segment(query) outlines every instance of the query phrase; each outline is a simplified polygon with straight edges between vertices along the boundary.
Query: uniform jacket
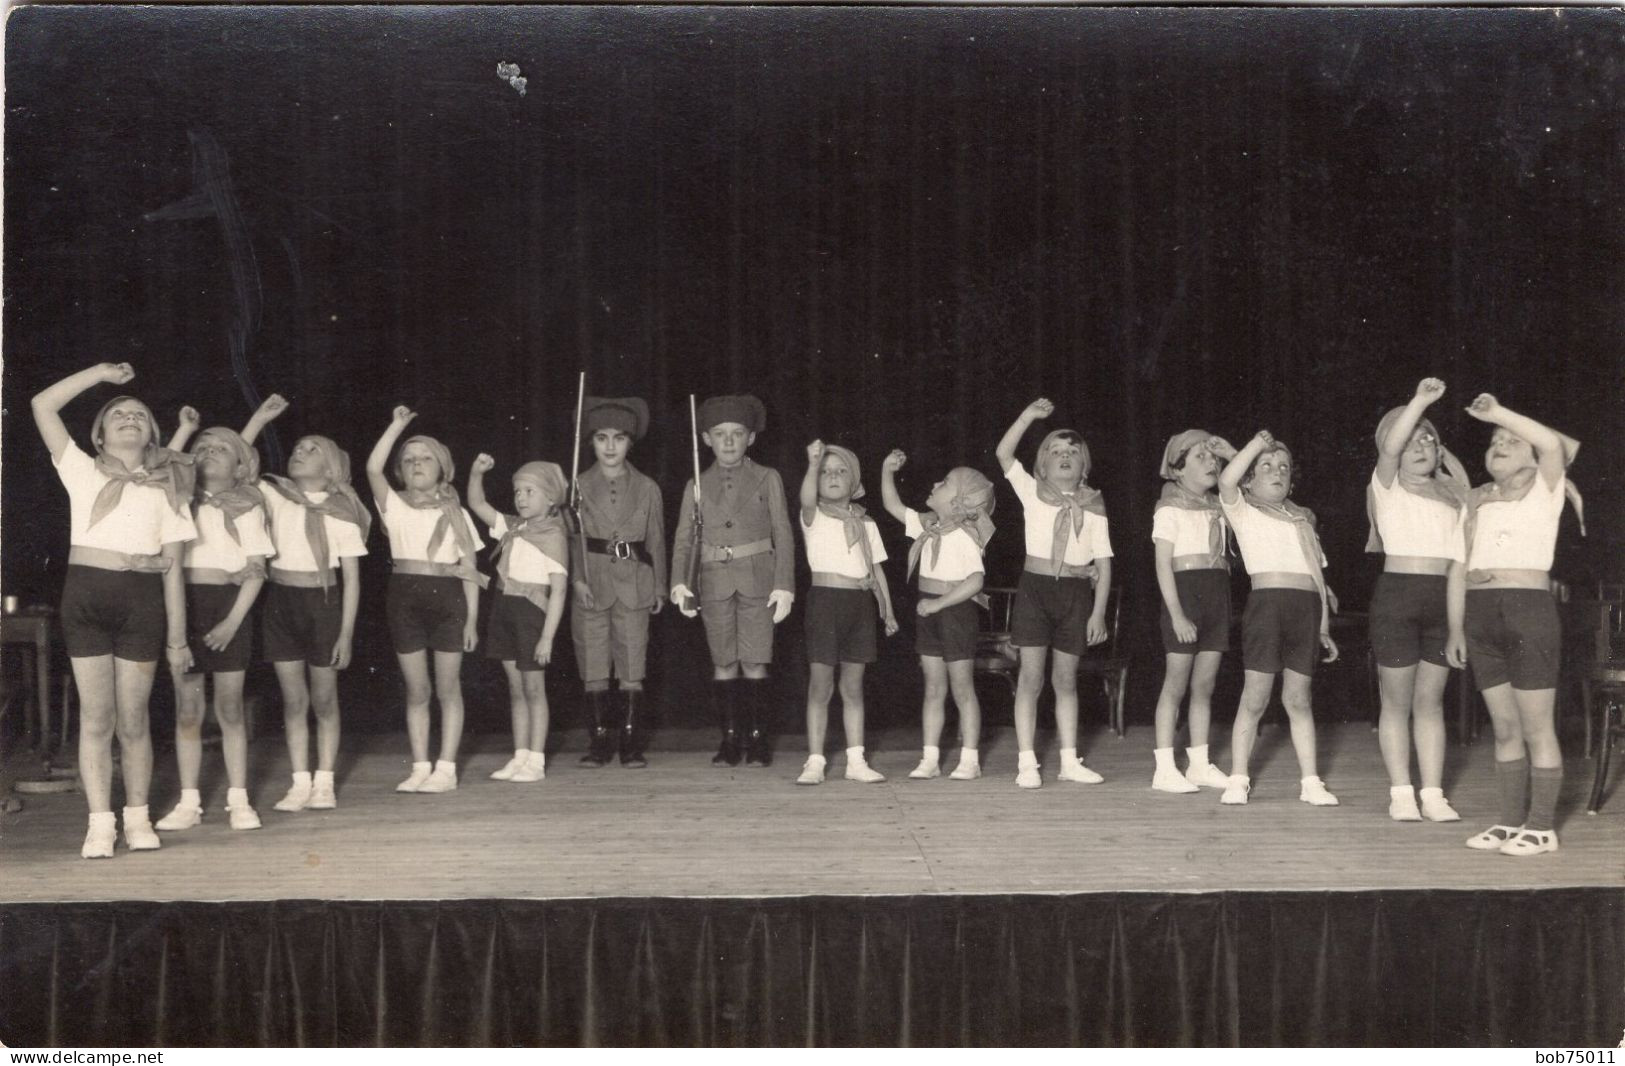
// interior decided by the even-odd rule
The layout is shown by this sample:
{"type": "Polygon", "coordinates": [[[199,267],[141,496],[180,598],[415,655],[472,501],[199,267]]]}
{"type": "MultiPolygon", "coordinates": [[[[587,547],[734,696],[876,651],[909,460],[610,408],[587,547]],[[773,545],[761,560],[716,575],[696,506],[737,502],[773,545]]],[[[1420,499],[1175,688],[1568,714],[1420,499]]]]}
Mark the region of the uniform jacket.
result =
{"type": "MultiPolygon", "coordinates": [[[[737,593],[753,597],[765,596],[775,590],[794,591],[795,546],[782,480],[775,470],[757,464],[747,457],[738,467],[726,472],[714,464],[701,473],[704,544],[719,547],[743,545],[763,539],[772,539],[773,550],[741,559],[700,563],[700,587],[693,590],[702,602],[726,599],[737,593]]],[[[686,575],[692,546],[691,541],[693,486],[692,478],[684,487],[674,548],[673,568],[679,582],[686,575]]]]}
{"type": "Polygon", "coordinates": [[[580,553],[580,539],[570,538],[572,573],[587,581],[597,609],[604,610],[618,603],[633,609],[650,609],[654,604],[657,589],[663,595],[667,587],[667,563],[662,498],[656,482],[627,464],[624,476],[611,482],[595,464],[580,476],[582,525],[588,538],[610,541],[641,542],[653,566],[635,558],[617,559],[592,551],[583,560],[576,558],[580,553]]]}

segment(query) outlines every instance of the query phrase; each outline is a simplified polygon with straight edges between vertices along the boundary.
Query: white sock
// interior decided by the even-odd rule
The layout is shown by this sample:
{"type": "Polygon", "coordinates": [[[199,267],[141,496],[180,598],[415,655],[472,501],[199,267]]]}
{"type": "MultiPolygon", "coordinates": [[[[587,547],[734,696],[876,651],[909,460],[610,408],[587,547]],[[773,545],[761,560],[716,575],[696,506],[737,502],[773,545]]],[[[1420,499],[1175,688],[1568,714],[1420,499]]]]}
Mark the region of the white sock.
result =
{"type": "Polygon", "coordinates": [[[444,774],[452,777],[456,777],[456,763],[453,761],[441,760],[437,760],[434,765],[434,772],[444,774]]]}
{"type": "Polygon", "coordinates": [[[1062,748],[1060,751],[1060,759],[1063,765],[1078,762],[1077,752],[1075,748],[1062,748]]]}
{"type": "Polygon", "coordinates": [[[314,785],[319,786],[325,785],[330,788],[334,785],[334,771],[329,771],[317,770],[314,774],[313,781],[314,785]]]}
{"type": "Polygon", "coordinates": [[[311,773],[307,771],[301,772],[292,772],[292,779],[293,787],[298,788],[309,788],[312,782],[312,777],[311,773]]]}
{"type": "Polygon", "coordinates": [[[146,823],[150,821],[149,809],[147,804],[135,807],[127,806],[123,808],[123,821],[126,826],[146,823]]]}
{"type": "Polygon", "coordinates": [[[1174,760],[1174,751],[1172,747],[1154,749],[1154,755],[1156,763],[1156,769],[1157,773],[1168,772],[1178,772],[1174,760]]]}
{"type": "Polygon", "coordinates": [[[1197,746],[1187,746],[1187,753],[1190,767],[1197,768],[1208,765],[1209,761],[1208,750],[1208,745],[1204,744],[1197,746]]]}
{"type": "Polygon", "coordinates": [[[820,768],[824,767],[827,761],[825,755],[813,753],[808,756],[808,764],[815,764],[820,768]]]}
{"type": "Polygon", "coordinates": [[[960,760],[961,764],[966,764],[979,765],[979,752],[977,748],[964,747],[961,749],[960,760]]]}
{"type": "Polygon", "coordinates": [[[247,790],[240,788],[228,788],[226,803],[227,808],[246,807],[250,806],[247,790]]]}
{"type": "Polygon", "coordinates": [[[849,747],[845,749],[847,758],[849,764],[858,765],[866,765],[864,754],[865,748],[861,746],[849,747]]]}
{"type": "Polygon", "coordinates": [[[182,789],[177,807],[200,809],[202,805],[201,802],[200,789],[182,789]]]}
{"type": "Polygon", "coordinates": [[[116,828],[116,815],[111,811],[103,812],[90,812],[88,828],[95,829],[111,830],[116,828]]]}
{"type": "Polygon", "coordinates": [[[520,748],[516,748],[514,752],[514,758],[516,761],[523,762],[533,753],[528,749],[520,748]]]}
{"type": "Polygon", "coordinates": [[[1020,752],[1018,756],[1018,770],[1037,769],[1039,764],[1034,751],[1029,750],[1020,752]]]}
{"type": "Polygon", "coordinates": [[[940,750],[939,746],[925,745],[923,748],[922,760],[930,764],[935,765],[940,762],[940,750]]]}

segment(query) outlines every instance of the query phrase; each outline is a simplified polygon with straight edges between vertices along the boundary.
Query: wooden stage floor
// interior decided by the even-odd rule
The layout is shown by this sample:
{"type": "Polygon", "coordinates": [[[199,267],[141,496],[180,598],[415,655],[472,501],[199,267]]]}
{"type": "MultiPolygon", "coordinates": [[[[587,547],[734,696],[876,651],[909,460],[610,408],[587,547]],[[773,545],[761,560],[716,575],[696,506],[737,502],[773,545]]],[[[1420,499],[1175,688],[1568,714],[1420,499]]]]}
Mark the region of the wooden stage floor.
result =
{"type": "MultiPolygon", "coordinates": [[[[254,798],[266,826],[255,832],[227,829],[217,748],[205,752],[207,819],[192,831],[164,834],[164,849],[87,863],[76,856],[86,817],[79,794],[29,796],[25,811],[0,818],[0,901],[539,898],[674,896],[717,897],[1283,890],[1528,889],[1625,884],[1625,796],[1615,795],[1596,818],[1582,811],[1594,764],[1571,757],[1560,812],[1561,852],[1519,860],[1465,849],[1462,840],[1494,819],[1490,740],[1450,748],[1446,787],[1463,822],[1396,824],[1386,817],[1387,789],[1374,733],[1362,723],[1321,728],[1322,775],[1343,806],[1319,810],[1297,801],[1297,772],[1286,728],[1270,727],[1261,739],[1250,806],[1222,808],[1215,790],[1179,797],[1150,790],[1150,730],[1136,729],[1122,742],[1102,730],[1088,735],[1085,761],[1108,778],[1103,786],[1056,783],[1053,741],[1044,751],[1046,785],[1034,793],[1014,787],[1014,734],[1001,730],[984,748],[985,777],[973,782],[905,780],[918,755],[917,733],[897,731],[871,746],[871,760],[889,779],[867,787],[841,779],[844,756],[832,755],[829,782],[814,789],[793,784],[804,754],[798,737],[782,738],[771,769],[711,768],[709,733],[665,736],[645,771],[579,768],[583,736],[568,733],[543,782],[521,786],[486,780],[509,754],[498,737],[471,738],[456,793],[400,796],[391,790],[408,768],[404,736],[347,737],[337,811],[284,814],[271,809],[288,779],[281,737],[261,737],[253,749],[254,798]]],[[[172,756],[160,753],[154,819],[166,811],[176,795],[172,756]]]]}

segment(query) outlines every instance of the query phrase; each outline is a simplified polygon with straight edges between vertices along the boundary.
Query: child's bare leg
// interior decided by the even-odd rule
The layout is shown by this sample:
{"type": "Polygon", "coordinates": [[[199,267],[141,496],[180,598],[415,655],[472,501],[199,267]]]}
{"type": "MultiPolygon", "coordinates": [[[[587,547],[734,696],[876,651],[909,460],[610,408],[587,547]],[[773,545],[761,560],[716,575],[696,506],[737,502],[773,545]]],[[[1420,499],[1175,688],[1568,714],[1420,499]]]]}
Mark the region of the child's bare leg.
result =
{"type": "Polygon", "coordinates": [[[979,745],[981,711],[974,685],[973,660],[955,660],[947,665],[948,679],[958,711],[962,746],[959,764],[950,776],[957,780],[966,780],[980,776],[979,745]]]}
{"type": "Polygon", "coordinates": [[[1210,736],[1212,695],[1223,654],[1217,651],[1202,651],[1197,654],[1190,681],[1188,722],[1191,746],[1208,746],[1210,736]]]}
{"type": "Polygon", "coordinates": [[[221,730],[223,760],[227,771],[228,787],[232,789],[246,789],[248,780],[247,759],[248,741],[244,709],[245,671],[218,672],[213,675],[215,715],[221,730]]]}
{"type": "Polygon", "coordinates": [[[545,683],[546,677],[545,671],[523,671],[521,674],[525,700],[528,711],[528,726],[530,737],[530,750],[538,754],[544,752],[549,729],[550,713],[545,683]]]}
{"type": "Polygon", "coordinates": [[[1378,666],[1380,710],[1378,728],[1379,749],[1392,787],[1407,787],[1411,785],[1410,766],[1412,708],[1418,675],[1418,666],[1400,667],[1378,666]]]}
{"type": "Polygon", "coordinates": [[[277,661],[273,666],[278,682],[283,706],[285,739],[289,753],[291,769],[295,776],[309,773],[309,730],[307,714],[310,706],[310,696],[306,678],[306,669],[304,661],[277,661]]]}
{"type": "Polygon", "coordinates": [[[81,705],[78,751],[78,769],[91,815],[111,813],[112,739],[115,731],[116,709],[113,655],[71,658],[70,662],[81,705]]]}
{"type": "Polygon", "coordinates": [[[405,686],[405,718],[412,758],[414,765],[428,764],[429,759],[430,705],[432,691],[426,651],[397,654],[405,686]]]}
{"type": "Polygon", "coordinates": [[[1056,650],[1051,669],[1051,682],[1055,692],[1060,764],[1058,775],[1059,779],[1079,783],[1099,783],[1103,780],[1100,775],[1082,764],[1077,753],[1079,703],[1077,690],[1079,662],[1078,656],[1056,650]]]}
{"type": "Polygon", "coordinates": [[[1421,783],[1424,789],[1442,788],[1442,778],[1447,744],[1443,703],[1444,693],[1450,674],[1449,668],[1430,663],[1423,663],[1418,666],[1412,709],[1412,728],[1421,783]]]}
{"type": "Polygon", "coordinates": [[[1018,680],[1014,704],[1014,715],[1018,746],[1018,782],[1019,787],[1036,788],[1042,784],[1035,749],[1038,699],[1043,687],[1048,649],[1044,647],[1020,647],[1018,680]]]}
{"type": "Polygon", "coordinates": [[[202,729],[206,715],[205,680],[201,673],[177,674],[171,670],[175,688],[176,702],[175,744],[180,787],[183,795],[198,792],[202,755],[202,729]]]}
{"type": "Polygon", "coordinates": [[[826,738],[829,702],[833,695],[835,686],[835,668],[829,664],[810,663],[806,715],[809,756],[823,756],[826,738]]]}
{"type": "Polygon", "coordinates": [[[508,686],[511,726],[516,752],[533,750],[531,745],[530,712],[521,675],[514,660],[503,660],[502,665],[508,686]]]}
{"type": "Polygon", "coordinates": [[[1286,668],[1282,676],[1282,700],[1287,716],[1301,776],[1305,778],[1317,777],[1316,732],[1312,711],[1311,677],[1286,668]]]}
{"type": "Polygon", "coordinates": [[[1249,781],[1248,767],[1260,720],[1267,709],[1275,681],[1275,674],[1245,669],[1243,690],[1240,698],[1232,731],[1232,759],[1231,784],[1221,799],[1222,803],[1245,803],[1249,781]]]}
{"type": "Polygon", "coordinates": [[[465,711],[460,675],[463,653],[435,651],[433,660],[435,691],[441,710],[441,733],[440,760],[455,763],[459,750],[464,725],[465,711]]]}
{"type": "Polygon", "coordinates": [[[843,726],[847,747],[863,747],[865,743],[865,709],[863,689],[864,663],[842,663],[839,667],[838,684],[843,706],[843,726]]]}
{"type": "MultiPolygon", "coordinates": [[[[1195,657],[1191,655],[1171,652],[1165,654],[1165,673],[1155,710],[1155,748],[1160,749],[1171,749],[1175,743],[1179,709],[1188,688],[1195,657]]],[[[1193,722],[1192,742],[1195,743],[1193,722]]]]}
{"type": "Polygon", "coordinates": [[[949,689],[948,667],[941,657],[921,655],[920,659],[924,689],[922,708],[922,723],[923,745],[926,749],[939,749],[945,725],[946,711],[945,704],[949,689]]]}
{"type": "Polygon", "coordinates": [[[153,761],[148,712],[148,703],[157,667],[156,662],[135,662],[114,657],[114,664],[117,710],[117,731],[120,744],[126,808],[143,808],[147,805],[153,761]]]}
{"type": "Polygon", "coordinates": [[[330,774],[335,770],[340,743],[340,712],[337,685],[338,672],[333,667],[309,666],[310,703],[317,725],[317,772],[330,774]]]}

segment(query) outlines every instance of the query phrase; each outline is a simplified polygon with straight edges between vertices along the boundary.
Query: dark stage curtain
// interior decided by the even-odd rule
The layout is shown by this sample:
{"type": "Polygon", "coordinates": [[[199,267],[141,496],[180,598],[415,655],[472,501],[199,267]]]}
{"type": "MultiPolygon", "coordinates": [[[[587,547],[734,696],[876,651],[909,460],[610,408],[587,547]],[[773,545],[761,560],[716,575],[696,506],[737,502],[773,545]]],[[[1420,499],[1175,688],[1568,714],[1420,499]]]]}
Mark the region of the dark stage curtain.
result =
{"type": "Polygon", "coordinates": [[[1625,1019],[1625,899],[1619,889],[1479,892],[1448,891],[672,900],[40,904],[0,907],[0,1038],[9,1045],[849,1045],[1612,1045],[1625,1019]]]}

